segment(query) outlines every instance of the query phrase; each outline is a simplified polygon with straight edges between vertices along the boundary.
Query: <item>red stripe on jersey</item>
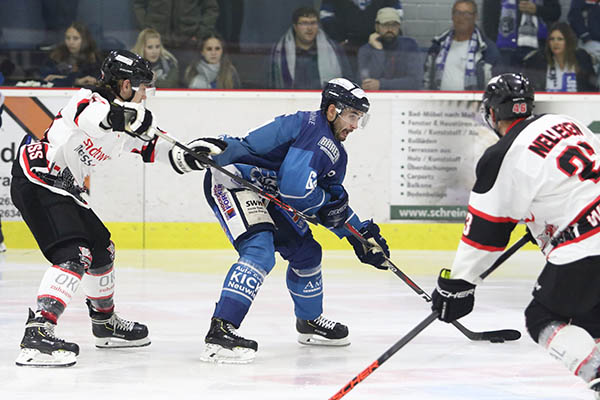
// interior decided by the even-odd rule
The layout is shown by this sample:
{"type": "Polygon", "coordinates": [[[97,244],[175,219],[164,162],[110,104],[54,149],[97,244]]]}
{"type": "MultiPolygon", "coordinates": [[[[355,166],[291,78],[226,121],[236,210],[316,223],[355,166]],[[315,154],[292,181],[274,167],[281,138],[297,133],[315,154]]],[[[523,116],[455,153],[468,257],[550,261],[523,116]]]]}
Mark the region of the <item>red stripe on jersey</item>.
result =
{"type": "Polygon", "coordinates": [[[78,121],[79,117],[81,113],[89,104],[90,100],[88,99],[84,99],[79,102],[78,103],[76,109],[77,109],[76,114],[74,121],[77,126],[79,126],[78,121]]]}
{"type": "Polygon", "coordinates": [[[465,236],[463,235],[461,239],[466,244],[481,250],[489,251],[491,252],[502,251],[506,248],[504,247],[499,247],[483,245],[479,243],[473,241],[469,239],[465,236]]]}
{"type": "Polygon", "coordinates": [[[57,297],[47,294],[42,294],[37,297],[38,300],[44,298],[50,298],[57,301],[63,305],[65,307],[68,305],[61,299],[57,297]]]}
{"type": "Polygon", "coordinates": [[[25,155],[27,146],[23,146],[22,160],[23,160],[25,165],[25,169],[28,175],[32,178],[38,181],[43,184],[46,184],[46,182],[42,180],[39,176],[32,171],[31,171],[30,167],[29,160],[26,154],[25,155]]]}
{"type": "Polygon", "coordinates": [[[52,265],[53,268],[56,268],[64,272],[72,275],[76,277],[81,280],[83,276],[76,273],[75,272],[61,267],[57,265],[52,265]]]}
{"type": "Polygon", "coordinates": [[[517,124],[525,119],[526,118],[521,118],[517,119],[510,124],[505,133],[505,135],[517,124]]]}
{"type": "Polygon", "coordinates": [[[498,223],[506,223],[508,222],[513,223],[517,223],[520,221],[509,217],[496,217],[485,213],[479,210],[474,209],[471,205],[468,208],[468,212],[481,218],[491,222],[498,223]]]}

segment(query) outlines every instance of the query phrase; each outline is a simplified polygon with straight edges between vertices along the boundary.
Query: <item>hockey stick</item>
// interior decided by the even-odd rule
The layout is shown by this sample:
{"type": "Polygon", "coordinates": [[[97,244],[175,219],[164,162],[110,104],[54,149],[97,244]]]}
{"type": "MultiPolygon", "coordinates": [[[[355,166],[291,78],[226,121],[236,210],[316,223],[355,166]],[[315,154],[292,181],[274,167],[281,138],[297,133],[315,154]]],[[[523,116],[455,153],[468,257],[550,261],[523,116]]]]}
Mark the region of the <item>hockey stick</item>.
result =
{"type": "Polygon", "coordinates": [[[318,224],[317,219],[313,216],[308,215],[301,212],[283,202],[258,186],[235,174],[226,169],[207,156],[197,153],[188,147],[182,144],[170,136],[165,132],[155,128],[155,133],[160,137],[180,148],[200,162],[202,164],[207,165],[230,177],[235,182],[271,201],[283,209],[295,214],[316,225],[318,224]]]}
{"type": "MultiPolygon", "coordinates": [[[[282,208],[305,219],[313,224],[318,225],[317,218],[305,214],[293,208],[267,192],[258,186],[231,172],[216,163],[208,157],[197,153],[159,129],[155,129],[155,133],[162,138],[185,151],[203,164],[211,166],[229,177],[237,183],[255,192],[273,202],[282,208]]],[[[513,330],[505,330],[482,332],[475,332],[468,329],[458,322],[452,323],[466,336],[471,340],[482,340],[496,342],[502,342],[506,340],[517,340],[521,336],[520,332],[513,330]]],[[[400,270],[388,259],[391,270],[414,290],[418,294],[428,302],[432,299],[422,289],[400,270]]],[[[346,222],[346,227],[350,232],[367,246],[372,246],[356,229],[346,222]]]]}
{"type": "MultiPolygon", "coordinates": [[[[385,352],[364,370],[356,376],[334,395],[328,400],[339,400],[344,396],[358,384],[368,377],[374,371],[395,354],[399,350],[403,347],[434,321],[438,318],[439,314],[437,311],[434,311],[420,323],[385,352]]],[[[480,278],[483,279],[496,269],[513,254],[530,240],[527,234],[514,244],[499,257],[487,270],[480,274],[480,278]]]]}
{"type": "MultiPolygon", "coordinates": [[[[469,339],[475,341],[481,341],[500,342],[517,340],[522,336],[519,331],[510,329],[490,331],[478,332],[472,331],[467,328],[458,321],[453,321],[452,324],[469,339]]],[[[390,270],[403,281],[416,293],[420,296],[427,302],[431,302],[431,296],[425,292],[413,281],[396,266],[390,259],[386,257],[388,264],[390,270]]],[[[499,257],[502,262],[509,257],[521,247],[529,240],[526,235],[499,257]]],[[[349,232],[366,246],[370,247],[374,246],[372,242],[367,241],[354,227],[347,223],[344,225],[349,232]]],[[[494,270],[486,270],[487,274],[491,273],[494,270]]]]}

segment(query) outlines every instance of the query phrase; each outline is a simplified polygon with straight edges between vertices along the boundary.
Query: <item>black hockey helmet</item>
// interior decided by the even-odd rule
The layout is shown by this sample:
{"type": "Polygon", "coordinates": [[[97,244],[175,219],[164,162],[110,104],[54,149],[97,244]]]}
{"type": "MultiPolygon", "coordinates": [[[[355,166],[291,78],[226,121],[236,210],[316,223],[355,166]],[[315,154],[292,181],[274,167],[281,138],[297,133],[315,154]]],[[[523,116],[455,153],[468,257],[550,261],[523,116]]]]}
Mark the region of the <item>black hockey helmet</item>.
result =
{"type": "Polygon", "coordinates": [[[336,78],[329,81],[322,92],[320,109],[325,113],[330,104],[334,104],[338,107],[342,108],[349,107],[353,108],[366,114],[369,110],[370,104],[364,91],[356,84],[344,78],[336,78]]]}
{"type": "Polygon", "coordinates": [[[506,73],[494,77],[489,81],[483,95],[481,111],[486,122],[492,129],[496,129],[494,121],[491,120],[490,109],[494,110],[496,121],[509,120],[531,116],[533,109],[534,95],[534,91],[527,77],[519,73],[506,73]]]}
{"type": "Polygon", "coordinates": [[[130,80],[133,87],[137,87],[143,84],[150,86],[153,84],[154,75],[152,71],[150,62],[138,55],[128,50],[112,50],[102,63],[101,70],[101,81],[116,90],[117,82],[126,79],[130,80]]]}

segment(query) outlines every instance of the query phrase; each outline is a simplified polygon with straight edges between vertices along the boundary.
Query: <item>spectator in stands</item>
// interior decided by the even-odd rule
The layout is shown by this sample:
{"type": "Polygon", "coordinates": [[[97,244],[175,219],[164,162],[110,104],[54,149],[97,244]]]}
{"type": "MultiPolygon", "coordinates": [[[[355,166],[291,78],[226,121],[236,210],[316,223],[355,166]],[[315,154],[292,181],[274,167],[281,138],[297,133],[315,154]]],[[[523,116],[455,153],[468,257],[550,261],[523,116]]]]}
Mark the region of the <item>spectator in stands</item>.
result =
{"type": "MultiPolygon", "coordinates": [[[[4,252],[7,250],[6,246],[4,242],[4,238],[1,227],[1,219],[0,222],[0,253],[4,252]]],[[[4,107],[4,96],[0,91],[0,128],[2,125],[2,114],[4,107]]],[[[1,81],[0,84],[2,83],[1,81]]]]}
{"type": "Polygon", "coordinates": [[[186,68],[185,75],[185,82],[189,88],[198,89],[237,89],[241,87],[239,76],[236,69],[231,62],[225,51],[225,46],[224,41],[220,35],[215,33],[210,33],[203,37],[201,41],[201,58],[186,68]]]}
{"type": "Polygon", "coordinates": [[[498,68],[498,72],[511,72],[518,71],[525,56],[534,50],[543,48],[547,34],[547,26],[559,20],[561,13],[561,8],[558,0],[483,0],[483,13],[482,24],[485,34],[496,42],[501,54],[501,64],[498,68]]]}
{"type": "Polygon", "coordinates": [[[596,74],[600,77],[600,1],[592,0],[572,0],[568,16],[568,20],[572,28],[580,39],[582,43],[581,47],[587,51],[592,56],[592,60],[596,67],[596,74]]]}
{"type": "Polygon", "coordinates": [[[366,90],[419,90],[422,86],[422,64],[419,54],[419,49],[415,40],[401,35],[401,20],[395,9],[390,7],[380,8],[377,14],[375,24],[375,32],[370,35],[369,42],[361,47],[358,53],[359,76],[362,81],[361,87],[366,90]]]}
{"type": "Polygon", "coordinates": [[[494,75],[492,71],[500,57],[497,47],[491,40],[487,39],[476,25],[477,13],[477,5],[474,0],[455,0],[452,9],[452,17],[453,27],[434,38],[426,58],[424,70],[424,88],[431,90],[481,90],[485,88],[489,80],[494,75]]]}
{"type": "Polygon", "coordinates": [[[320,19],[323,29],[328,35],[332,39],[341,45],[351,56],[356,54],[359,48],[368,42],[374,25],[377,11],[382,8],[386,7],[390,7],[395,9],[401,21],[403,17],[403,10],[400,0],[323,0],[321,4],[320,13],[320,19]]]}
{"type": "Polygon", "coordinates": [[[167,50],[162,46],[160,33],[154,29],[146,28],[139,33],[136,43],[132,50],[136,54],[140,55],[151,63],[152,69],[155,75],[155,87],[160,88],[175,88],[179,87],[179,72],[177,59],[167,50]]]}
{"type": "Polygon", "coordinates": [[[596,80],[591,59],[588,53],[582,49],[576,49],[577,42],[576,35],[566,22],[554,23],[550,29],[545,48],[533,52],[526,56],[523,62],[525,73],[536,91],[561,92],[586,92],[597,91],[596,80]]]}
{"type": "Polygon", "coordinates": [[[64,36],[64,41],[58,44],[49,54],[49,58],[40,70],[41,77],[44,81],[51,82],[56,87],[65,87],[95,85],[100,73],[100,66],[101,58],[94,40],[86,26],[78,22],[73,22],[66,30],[64,36]]]}
{"type": "Polygon", "coordinates": [[[202,37],[215,30],[215,26],[219,13],[219,8],[216,0],[133,0],[133,6],[140,29],[153,28],[161,34],[163,45],[168,48],[200,48],[202,37]]]}
{"type": "Polygon", "coordinates": [[[300,7],[293,12],[292,19],[292,26],[288,30],[274,46],[271,52],[269,75],[270,87],[278,89],[322,89],[327,82],[336,77],[344,77],[353,81],[353,74],[348,61],[342,49],[323,32],[319,27],[317,11],[310,7],[300,7]]]}

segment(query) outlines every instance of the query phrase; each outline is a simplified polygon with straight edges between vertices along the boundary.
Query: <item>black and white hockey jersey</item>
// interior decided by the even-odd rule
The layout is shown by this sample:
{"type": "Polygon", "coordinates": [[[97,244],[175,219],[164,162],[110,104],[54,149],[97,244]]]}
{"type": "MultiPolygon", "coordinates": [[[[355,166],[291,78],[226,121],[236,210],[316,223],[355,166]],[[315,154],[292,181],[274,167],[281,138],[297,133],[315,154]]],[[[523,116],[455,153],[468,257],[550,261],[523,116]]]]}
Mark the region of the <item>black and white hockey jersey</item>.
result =
{"type": "Polygon", "coordinates": [[[471,194],[462,237],[451,270],[451,278],[463,279],[476,284],[480,282],[479,275],[495,261],[507,245],[512,231],[519,220],[526,223],[549,262],[560,265],[600,253],[600,198],[600,142],[588,128],[572,118],[561,115],[545,114],[517,120],[497,143],[488,148],[477,164],[476,174],[477,178],[471,194]]]}
{"type": "Polygon", "coordinates": [[[13,168],[13,175],[23,175],[31,182],[42,186],[53,192],[74,198],[79,205],[89,207],[86,197],[87,190],[86,181],[93,169],[101,166],[124,152],[132,152],[140,154],[145,162],[153,162],[158,159],[168,160],[168,152],[171,146],[168,142],[159,141],[157,136],[149,142],[143,141],[124,132],[114,131],[106,119],[110,109],[110,93],[105,93],[101,90],[80,89],[59,112],[41,141],[35,141],[21,147],[18,156],[18,161],[13,168]]]}

